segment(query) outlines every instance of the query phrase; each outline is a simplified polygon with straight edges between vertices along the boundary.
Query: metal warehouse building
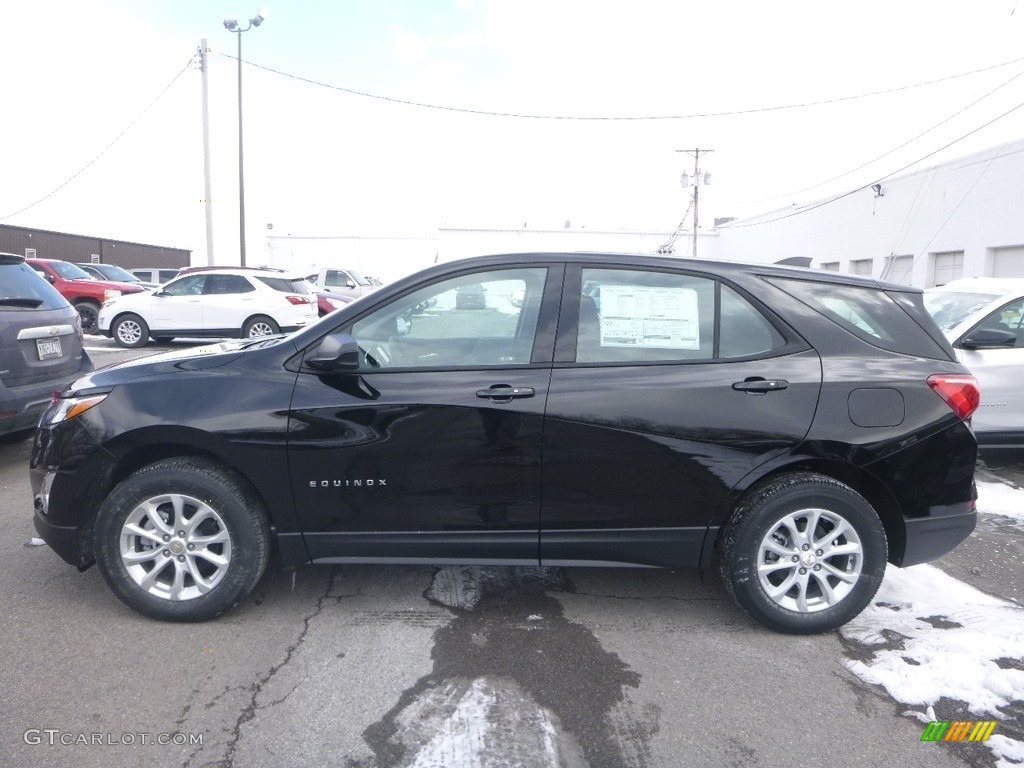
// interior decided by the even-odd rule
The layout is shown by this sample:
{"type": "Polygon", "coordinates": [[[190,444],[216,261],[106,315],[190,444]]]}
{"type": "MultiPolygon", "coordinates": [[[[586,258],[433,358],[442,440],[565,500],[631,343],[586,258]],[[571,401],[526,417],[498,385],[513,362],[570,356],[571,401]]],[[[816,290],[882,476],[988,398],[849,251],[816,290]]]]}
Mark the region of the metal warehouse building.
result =
{"type": "Polygon", "coordinates": [[[182,268],[191,265],[191,250],[135,243],[117,240],[4,225],[0,225],[0,252],[14,253],[29,258],[45,258],[76,262],[109,263],[128,269],[147,267],[182,268]]]}
{"type": "Polygon", "coordinates": [[[874,186],[836,198],[729,222],[718,228],[718,257],[731,260],[772,262],[789,257],[808,257],[814,267],[865,275],[920,287],[940,285],[960,277],[1024,277],[1024,140],[1018,140],[932,167],[888,179],[874,186]]]}

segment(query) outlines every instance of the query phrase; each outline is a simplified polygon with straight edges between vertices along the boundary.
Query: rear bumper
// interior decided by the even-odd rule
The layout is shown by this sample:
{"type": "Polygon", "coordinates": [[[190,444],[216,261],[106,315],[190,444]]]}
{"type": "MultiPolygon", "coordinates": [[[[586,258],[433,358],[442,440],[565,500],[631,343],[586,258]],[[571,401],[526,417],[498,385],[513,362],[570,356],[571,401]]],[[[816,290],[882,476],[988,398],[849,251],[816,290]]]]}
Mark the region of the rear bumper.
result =
{"type": "Polygon", "coordinates": [[[906,542],[902,559],[898,564],[901,568],[934,560],[951,551],[969,536],[976,526],[977,514],[972,502],[969,510],[953,514],[926,518],[905,519],[906,542]]]}
{"type": "Polygon", "coordinates": [[[35,427],[41,414],[51,403],[54,392],[61,392],[67,385],[93,370],[93,363],[83,350],[83,363],[79,370],[55,379],[29,385],[7,388],[0,385],[0,434],[30,429],[35,427]]]}

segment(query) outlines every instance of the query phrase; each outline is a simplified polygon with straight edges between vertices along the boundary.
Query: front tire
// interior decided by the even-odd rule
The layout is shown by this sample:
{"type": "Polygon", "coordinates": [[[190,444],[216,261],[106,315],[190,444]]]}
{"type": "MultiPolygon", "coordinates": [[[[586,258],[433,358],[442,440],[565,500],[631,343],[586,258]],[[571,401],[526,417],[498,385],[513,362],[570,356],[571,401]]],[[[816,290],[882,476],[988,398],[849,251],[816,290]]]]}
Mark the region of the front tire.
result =
{"type": "Polygon", "coordinates": [[[257,316],[247,321],[242,330],[242,336],[245,338],[256,338],[275,335],[280,333],[280,328],[276,322],[271,318],[266,316],[257,316]]]}
{"type": "Polygon", "coordinates": [[[739,606],[758,621],[775,630],[798,634],[822,633],[838,628],[859,614],[869,604],[879,588],[886,567],[887,543],[883,525],[871,505],[852,488],[831,478],[813,473],[797,473],[779,477],[756,489],[737,507],[722,538],[721,574],[727,590],[739,606]]]}
{"type": "Polygon", "coordinates": [[[79,314],[83,333],[88,334],[98,334],[98,316],[100,308],[99,305],[92,301],[81,301],[74,305],[79,314]]]}
{"type": "Polygon", "coordinates": [[[149,339],[149,327],[142,318],[133,314],[128,314],[117,319],[112,327],[112,335],[115,341],[119,346],[127,348],[137,348],[145,345],[149,339]]]}
{"type": "Polygon", "coordinates": [[[98,566],[111,589],[125,604],[149,618],[171,621],[205,621],[236,606],[251,592],[265,571],[269,549],[269,526],[261,502],[237,474],[190,457],[157,462],[134,473],[118,485],[100,507],[95,526],[95,549],[98,566]]]}

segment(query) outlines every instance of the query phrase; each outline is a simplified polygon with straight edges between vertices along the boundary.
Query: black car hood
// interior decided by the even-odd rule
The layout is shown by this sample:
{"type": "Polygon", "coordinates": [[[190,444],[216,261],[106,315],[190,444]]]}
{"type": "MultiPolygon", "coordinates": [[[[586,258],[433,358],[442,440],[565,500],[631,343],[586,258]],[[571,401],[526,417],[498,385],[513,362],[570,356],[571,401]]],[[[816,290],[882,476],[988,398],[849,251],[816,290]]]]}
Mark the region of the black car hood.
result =
{"type": "Polygon", "coordinates": [[[152,376],[169,374],[178,371],[196,371],[217,368],[232,362],[242,355],[245,347],[253,343],[248,340],[238,340],[205,345],[155,354],[108,366],[78,380],[70,387],[74,391],[80,391],[99,388],[106,388],[152,376]]]}

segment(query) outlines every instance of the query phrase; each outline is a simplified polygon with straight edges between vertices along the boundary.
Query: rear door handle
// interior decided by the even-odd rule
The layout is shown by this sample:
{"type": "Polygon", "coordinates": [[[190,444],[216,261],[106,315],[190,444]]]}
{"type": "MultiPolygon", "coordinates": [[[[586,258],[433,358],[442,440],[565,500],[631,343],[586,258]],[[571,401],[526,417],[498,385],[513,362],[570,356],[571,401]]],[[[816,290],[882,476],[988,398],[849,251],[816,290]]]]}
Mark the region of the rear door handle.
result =
{"type": "Polygon", "coordinates": [[[489,399],[495,402],[509,402],[514,399],[528,398],[535,396],[535,390],[531,387],[514,387],[506,385],[495,385],[487,389],[478,390],[476,393],[477,398],[489,399]]]}
{"type": "Polygon", "coordinates": [[[788,381],[780,379],[765,379],[758,377],[750,377],[741,382],[736,382],[731,385],[734,390],[759,394],[786,389],[790,385],[788,381]]]}

